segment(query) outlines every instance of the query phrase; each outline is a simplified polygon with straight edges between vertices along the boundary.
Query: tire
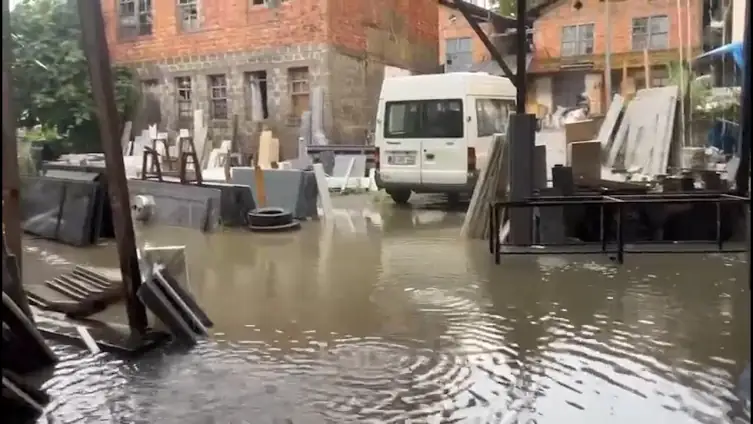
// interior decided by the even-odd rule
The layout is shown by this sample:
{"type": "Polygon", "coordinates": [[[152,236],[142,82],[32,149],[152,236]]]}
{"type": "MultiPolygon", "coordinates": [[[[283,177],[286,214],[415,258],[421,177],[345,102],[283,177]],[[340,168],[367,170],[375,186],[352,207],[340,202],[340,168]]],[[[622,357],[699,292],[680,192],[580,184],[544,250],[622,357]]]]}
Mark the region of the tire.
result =
{"type": "Polygon", "coordinates": [[[412,194],[411,190],[401,190],[397,191],[388,192],[388,193],[396,204],[403,205],[407,204],[412,194]]]}
{"type": "Polygon", "coordinates": [[[255,227],[272,227],[290,224],[293,220],[292,213],[281,208],[271,207],[261,208],[255,209],[248,213],[248,225],[255,227]]]}

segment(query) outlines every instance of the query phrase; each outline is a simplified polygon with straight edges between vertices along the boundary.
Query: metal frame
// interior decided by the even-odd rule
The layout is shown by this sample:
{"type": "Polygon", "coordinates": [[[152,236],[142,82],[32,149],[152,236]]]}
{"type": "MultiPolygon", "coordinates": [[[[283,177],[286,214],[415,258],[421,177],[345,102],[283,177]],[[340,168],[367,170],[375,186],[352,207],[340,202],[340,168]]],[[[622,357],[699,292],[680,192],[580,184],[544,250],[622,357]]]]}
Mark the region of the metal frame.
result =
{"type": "Polygon", "coordinates": [[[488,223],[489,235],[489,251],[494,257],[495,263],[499,265],[502,254],[517,255],[540,254],[592,254],[596,253],[607,254],[611,253],[615,254],[614,260],[620,264],[624,263],[624,253],[708,253],[717,252],[734,253],[747,252],[745,248],[724,249],[721,227],[721,207],[722,203],[747,204],[749,214],[750,198],[722,193],[693,193],[624,195],[551,196],[535,197],[520,201],[495,201],[489,203],[490,211],[488,223]],[[522,247],[521,250],[510,249],[502,251],[503,243],[499,240],[500,222],[500,213],[502,208],[545,207],[566,206],[570,205],[600,205],[600,243],[589,242],[556,244],[536,244],[541,247],[569,247],[569,249],[551,250],[536,250],[529,246],[509,246],[513,248],[522,247]],[[678,203],[687,204],[712,203],[716,205],[716,249],[695,248],[691,249],[678,249],[678,245],[686,246],[691,245],[708,244],[713,241],[696,242],[692,241],[678,243],[673,241],[639,242],[626,245],[624,239],[623,210],[625,206],[645,203],[662,204],[678,203]],[[608,240],[605,229],[606,211],[609,207],[616,208],[617,223],[615,240],[608,240]],[[655,247],[662,245],[671,245],[675,248],[649,248],[649,244],[655,247]],[[646,246],[643,248],[631,248],[639,245],[646,246]],[[598,249],[590,248],[598,244],[598,249]]]}

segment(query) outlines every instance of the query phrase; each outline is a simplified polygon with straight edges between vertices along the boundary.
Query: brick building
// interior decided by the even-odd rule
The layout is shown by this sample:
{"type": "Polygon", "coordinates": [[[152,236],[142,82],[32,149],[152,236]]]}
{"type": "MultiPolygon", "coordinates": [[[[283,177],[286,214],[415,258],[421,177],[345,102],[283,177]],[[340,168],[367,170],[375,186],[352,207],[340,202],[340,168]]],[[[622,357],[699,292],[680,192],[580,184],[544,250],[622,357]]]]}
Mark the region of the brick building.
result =
{"type": "Polygon", "coordinates": [[[612,92],[622,92],[628,94],[638,88],[645,87],[647,74],[651,86],[665,85],[668,81],[667,63],[680,59],[681,47],[685,56],[699,54],[703,46],[704,16],[704,0],[686,0],[679,2],[672,0],[609,0],[610,16],[606,20],[604,0],[559,0],[543,9],[534,24],[534,58],[529,70],[531,83],[528,105],[535,106],[539,114],[554,111],[557,106],[573,106],[578,93],[588,92],[592,100],[592,108],[602,112],[606,96],[604,82],[607,22],[611,24],[611,44],[612,92]]]}
{"type": "MultiPolygon", "coordinates": [[[[493,59],[483,43],[459,10],[457,10],[452,0],[439,0],[438,26],[439,32],[439,61],[445,72],[462,71],[472,71],[485,72],[496,75],[503,75],[502,70],[493,59]]],[[[468,2],[468,7],[472,17],[478,24],[481,29],[500,52],[509,68],[516,73],[515,19],[502,16],[486,8],[492,3],[487,0],[476,0],[468,2]]]]}
{"type": "Polygon", "coordinates": [[[323,124],[325,133],[333,143],[354,144],[363,143],[366,132],[373,127],[377,101],[386,66],[398,67],[417,73],[434,72],[437,67],[437,0],[255,0],[233,1],[167,0],[102,0],[111,53],[116,63],[135,67],[146,88],[157,94],[163,127],[174,130],[189,123],[193,109],[202,108],[215,142],[228,136],[233,115],[239,115],[242,138],[253,150],[255,135],[261,127],[260,116],[280,139],[284,158],[294,155],[300,114],[309,108],[312,89],[320,86],[323,92],[323,124]],[[263,111],[251,111],[251,83],[260,90],[263,111]]]}

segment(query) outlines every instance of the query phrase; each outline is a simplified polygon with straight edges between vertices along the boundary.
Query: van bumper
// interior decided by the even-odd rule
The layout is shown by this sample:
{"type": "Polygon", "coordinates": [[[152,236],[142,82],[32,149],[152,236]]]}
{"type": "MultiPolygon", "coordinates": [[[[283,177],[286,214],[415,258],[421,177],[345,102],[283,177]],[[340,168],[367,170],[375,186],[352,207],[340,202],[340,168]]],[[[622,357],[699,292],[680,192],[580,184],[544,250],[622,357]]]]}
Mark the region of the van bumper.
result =
{"type": "Polygon", "coordinates": [[[475,171],[468,174],[467,179],[465,184],[433,184],[411,183],[402,182],[396,183],[383,181],[380,175],[380,171],[376,170],[375,179],[377,187],[388,192],[393,191],[402,191],[409,190],[415,193],[472,193],[478,180],[479,172],[475,171]]]}

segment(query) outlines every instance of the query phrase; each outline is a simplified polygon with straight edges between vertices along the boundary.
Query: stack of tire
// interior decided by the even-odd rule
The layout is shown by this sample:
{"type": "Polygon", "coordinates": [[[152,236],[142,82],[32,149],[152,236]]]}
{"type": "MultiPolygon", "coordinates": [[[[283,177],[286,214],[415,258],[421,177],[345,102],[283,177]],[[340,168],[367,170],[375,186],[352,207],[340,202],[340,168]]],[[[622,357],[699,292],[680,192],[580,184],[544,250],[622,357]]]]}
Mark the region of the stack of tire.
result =
{"type": "Polygon", "coordinates": [[[300,222],[294,218],[292,213],[282,208],[274,207],[265,207],[255,209],[249,212],[247,216],[247,220],[249,229],[254,232],[279,232],[296,230],[300,228],[300,222]]]}

